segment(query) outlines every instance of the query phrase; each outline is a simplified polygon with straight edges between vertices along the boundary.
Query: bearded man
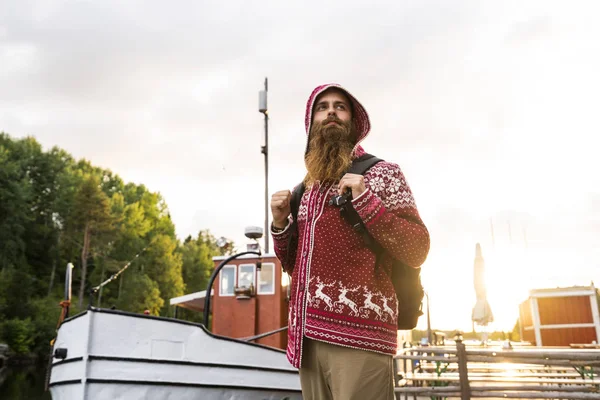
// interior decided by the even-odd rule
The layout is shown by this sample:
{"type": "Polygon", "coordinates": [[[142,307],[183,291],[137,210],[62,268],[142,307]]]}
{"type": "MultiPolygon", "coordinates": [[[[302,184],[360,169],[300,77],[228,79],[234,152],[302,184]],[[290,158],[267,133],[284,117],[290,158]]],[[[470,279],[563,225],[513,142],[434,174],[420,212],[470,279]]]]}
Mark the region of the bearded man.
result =
{"type": "Polygon", "coordinates": [[[366,153],[360,144],[370,132],[370,122],[366,109],[347,90],[336,84],[326,84],[314,89],[307,102],[305,121],[307,144],[305,151],[306,175],[303,182],[305,190],[300,201],[296,222],[291,213],[292,194],[289,190],[277,191],[271,198],[272,221],[271,230],[275,251],[285,271],[293,276],[289,309],[287,357],[291,364],[299,369],[303,398],[324,400],[375,399],[379,400],[394,399],[393,357],[397,350],[397,332],[398,304],[391,279],[392,257],[413,268],[419,268],[426,259],[430,244],[429,233],[420,217],[411,191],[399,166],[393,163],[382,161],[374,165],[363,175],[347,173],[353,161],[366,153]],[[331,196],[351,193],[352,204],[370,234],[389,255],[378,260],[359,235],[340,215],[338,207],[330,203],[331,196]],[[288,240],[292,234],[297,234],[296,242],[288,240]]]}

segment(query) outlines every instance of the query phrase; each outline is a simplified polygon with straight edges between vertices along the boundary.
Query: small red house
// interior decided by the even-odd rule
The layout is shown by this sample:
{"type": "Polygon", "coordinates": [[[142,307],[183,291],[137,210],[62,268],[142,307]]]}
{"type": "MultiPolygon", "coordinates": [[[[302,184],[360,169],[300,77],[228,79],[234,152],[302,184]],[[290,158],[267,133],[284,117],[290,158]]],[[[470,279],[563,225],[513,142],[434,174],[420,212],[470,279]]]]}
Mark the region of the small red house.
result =
{"type": "MultiPolygon", "coordinates": [[[[235,338],[247,338],[276,330],[287,326],[288,316],[289,276],[283,272],[279,261],[274,254],[266,254],[260,259],[254,255],[245,255],[235,259],[223,267],[213,284],[210,309],[212,317],[211,330],[214,334],[235,338]]],[[[206,290],[170,299],[170,305],[188,309],[198,312],[203,312],[205,306],[206,290]]],[[[285,350],[287,346],[287,330],[269,336],[254,340],[254,342],[285,350]]],[[[218,267],[228,256],[213,257],[214,268],[218,267]]]]}
{"type": "MultiPolygon", "coordinates": [[[[289,279],[287,274],[283,273],[281,265],[275,255],[267,254],[260,259],[260,270],[258,266],[259,258],[253,255],[241,256],[223,267],[214,284],[214,294],[211,301],[212,321],[212,331],[216,334],[236,338],[246,338],[275,330],[287,326],[288,316],[288,297],[289,279]]],[[[280,332],[264,338],[258,339],[254,342],[286,350],[287,345],[287,331],[280,332]]],[[[227,257],[213,257],[216,268],[227,257]]]]}
{"type": "Polygon", "coordinates": [[[575,287],[532,290],[528,299],[520,304],[519,311],[522,340],[530,342],[538,346],[567,346],[600,343],[600,328],[599,297],[597,289],[593,285],[585,287],[575,287]]]}

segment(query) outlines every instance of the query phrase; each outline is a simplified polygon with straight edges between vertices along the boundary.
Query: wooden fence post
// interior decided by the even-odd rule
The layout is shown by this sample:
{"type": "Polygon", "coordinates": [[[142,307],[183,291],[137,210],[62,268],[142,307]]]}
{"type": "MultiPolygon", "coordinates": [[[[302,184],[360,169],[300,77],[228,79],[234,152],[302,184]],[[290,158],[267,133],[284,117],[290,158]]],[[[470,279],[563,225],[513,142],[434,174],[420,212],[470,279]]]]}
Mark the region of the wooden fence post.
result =
{"type": "Polygon", "coordinates": [[[461,340],[456,340],[459,374],[461,394],[461,400],[471,400],[471,393],[469,379],[468,375],[467,358],[466,350],[465,345],[461,340]]]}

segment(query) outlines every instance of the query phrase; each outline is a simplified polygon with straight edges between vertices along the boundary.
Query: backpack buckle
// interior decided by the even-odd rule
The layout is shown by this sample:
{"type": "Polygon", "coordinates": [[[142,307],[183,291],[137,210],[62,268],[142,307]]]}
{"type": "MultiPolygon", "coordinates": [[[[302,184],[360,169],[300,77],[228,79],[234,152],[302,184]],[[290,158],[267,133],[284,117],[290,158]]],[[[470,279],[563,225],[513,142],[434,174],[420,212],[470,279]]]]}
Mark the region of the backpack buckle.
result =
{"type": "Polygon", "coordinates": [[[361,222],[357,222],[357,223],[352,225],[352,228],[355,232],[363,234],[362,233],[365,231],[364,226],[361,222]]]}

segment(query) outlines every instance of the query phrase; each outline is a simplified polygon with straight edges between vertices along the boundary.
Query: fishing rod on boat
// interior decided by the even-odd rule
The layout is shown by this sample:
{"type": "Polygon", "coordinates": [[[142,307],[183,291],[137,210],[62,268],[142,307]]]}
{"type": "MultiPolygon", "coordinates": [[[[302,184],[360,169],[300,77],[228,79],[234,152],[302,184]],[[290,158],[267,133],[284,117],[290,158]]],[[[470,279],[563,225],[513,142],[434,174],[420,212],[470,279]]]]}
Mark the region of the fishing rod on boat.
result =
{"type": "Polygon", "coordinates": [[[91,307],[93,303],[93,296],[103,287],[109,283],[115,280],[142,254],[152,245],[155,239],[154,239],[138,253],[118,271],[111,276],[106,280],[97,286],[92,288],[90,291],[89,303],[89,307],[91,307]]]}
{"type": "Polygon", "coordinates": [[[248,246],[248,251],[238,253],[231,256],[224,260],[215,268],[210,277],[206,291],[205,304],[203,315],[203,325],[209,330],[208,322],[210,313],[210,301],[213,284],[223,267],[233,260],[244,255],[252,254],[260,256],[256,266],[257,270],[261,270],[261,260],[262,254],[259,242],[257,241],[264,235],[261,227],[247,227],[245,230],[245,235],[246,237],[255,241],[253,244],[248,246]]]}

